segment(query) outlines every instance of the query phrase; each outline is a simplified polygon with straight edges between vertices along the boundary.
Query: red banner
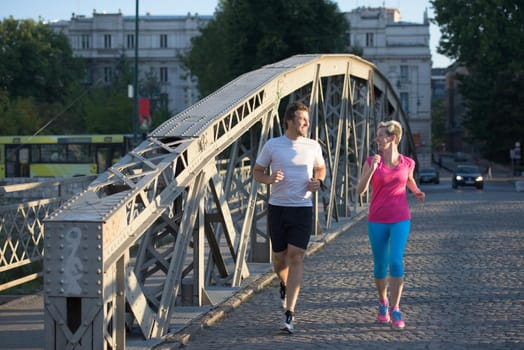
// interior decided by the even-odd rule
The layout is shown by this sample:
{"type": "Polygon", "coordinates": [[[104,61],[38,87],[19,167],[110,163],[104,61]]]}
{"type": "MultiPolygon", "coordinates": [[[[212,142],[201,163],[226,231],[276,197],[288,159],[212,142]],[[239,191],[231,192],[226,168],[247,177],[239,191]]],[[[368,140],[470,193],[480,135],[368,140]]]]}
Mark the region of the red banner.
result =
{"type": "Polygon", "coordinates": [[[138,113],[139,125],[141,129],[146,130],[148,129],[151,123],[150,106],[150,100],[145,98],[140,98],[139,100],[138,113]]]}

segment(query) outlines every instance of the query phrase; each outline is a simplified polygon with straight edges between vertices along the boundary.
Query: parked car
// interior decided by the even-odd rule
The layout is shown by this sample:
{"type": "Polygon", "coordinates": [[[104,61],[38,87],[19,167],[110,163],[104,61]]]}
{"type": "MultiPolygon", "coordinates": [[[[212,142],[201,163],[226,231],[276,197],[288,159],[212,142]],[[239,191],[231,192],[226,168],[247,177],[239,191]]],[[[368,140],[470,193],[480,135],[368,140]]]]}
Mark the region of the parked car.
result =
{"type": "Polygon", "coordinates": [[[439,184],[440,180],[439,175],[439,171],[438,171],[434,168],[423,168],[419,170],[419,183],[430,183],[439,184]]]}
{"type": "Polygon", "coordinates": [[[458,165],[452,175],[452,179],[451,180],[452,184],[452,188],[456,189],[459,186],[474,186],[478,189],[483,189],[484,185],[484,180],[481,174],[479,167],[475,165],[458,165]]]}

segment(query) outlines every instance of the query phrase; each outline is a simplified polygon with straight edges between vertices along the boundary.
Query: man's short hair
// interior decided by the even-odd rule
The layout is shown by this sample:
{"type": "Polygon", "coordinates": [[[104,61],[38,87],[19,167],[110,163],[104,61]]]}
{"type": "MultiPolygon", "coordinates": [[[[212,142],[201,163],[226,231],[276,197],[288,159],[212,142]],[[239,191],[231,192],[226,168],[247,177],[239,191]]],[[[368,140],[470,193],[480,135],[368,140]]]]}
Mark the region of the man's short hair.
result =
{"type": "Polygon", "coordinates": [[[309,108],[304,103],[300,102],[294,102],[289,105],[288,106],[285,112],[284,117],[284,126],[286,130],[287,128],[287,123],[288,121],[292,121],[295,117],[295,112],[300,111],[305,111],[309,112],[309,108]]]}

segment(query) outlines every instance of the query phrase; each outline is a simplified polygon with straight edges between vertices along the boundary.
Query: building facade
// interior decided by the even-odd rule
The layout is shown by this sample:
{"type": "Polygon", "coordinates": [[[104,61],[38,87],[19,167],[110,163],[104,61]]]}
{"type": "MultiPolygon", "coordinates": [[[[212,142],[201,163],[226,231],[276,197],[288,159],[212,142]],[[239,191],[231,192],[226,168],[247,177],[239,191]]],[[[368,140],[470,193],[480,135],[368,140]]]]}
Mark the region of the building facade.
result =
{"type": "MultiPolygon", "coordinates": [[[[350,24],[350,46],[362,48],[364,58],[374,63],[393,85],[409,118],[410,126],[419,149],[418,154],[421,161],[426,162],[425,154],[431,154],[431,56],[429,45],[429,21],[425,13],[422,23],[410,23],[401,21],[399,9],[393,8],[375,8],[361,7],[345,14],[350,24]]],[[[162,90],[158,99],[173,113],[177,113],[196,102],[200,97],[196,87],[196,83],[180,64],[179,54],[189,49],[191,38],[199,34],[199,29],[205,26],[214,17],[187,14],[186,16],[139,16],[138,60],[139,64],[139,79],[144,80],[147,74],[154,76],[161,84],[162,90]]],[[[87,84],[109,83],[122,56],[133,59],[135,54],[135,16],[125,16],[121,13],[98,13],[94,11],[91,18],[73,14],[70,20],[50,23],[52,27],[68,36],[75,54],[88,60],[89,70],[87,74],[87,84]]]]}
{"type": "Polygon", "coordinates": [[[435,109],[432,113],[432,147],[434,158],[438,159],[438,153],[446,152],[446,144],[445,140],[446,128],[446,113],[444,109],[446,105],[446,98],[447,94],[446,85],[446,76],[447,68],[432,68],[431,87],[431,104],[433,109],[435,109]]]}
{"type": "MultiPolygon", "coordinates": [[[[196,83],[186,71],[181,67],[179,55],[189,49],[191,38],[199,34],[199,29],[206,25],[213,16],[202,16],[188,14],[184,16],[157,16],[147,15],[139,17],[138,58],[139,80],[152,79],[158,81],[161,92],[155,97],[161,105],[173,113],[177,113],[196,102],[199,98],[196,83]]],[[[55,30],[63,33],[69,38],[74,54],[85,58],[88,62],[88,70],[86,74],[86,81],[87,85],[110,83],[123,56],[133,64],[135,57],[135,16],[126,16],[121,13],[98,13],[94,10],[92,17],[73,14],[70,20],[66,20],[49,23],[55,30]]]]}
{"type": "Polygon", "coordinates": [[[410,127],[417,145],[419,160],[422,165],[429,165],[431,158],[431,63],[429,20],[426,13],[424,13],[422,23],[413,23],[401,21],[399,9],[380,7],[376,8],[360,7],[345,14],[350,26],[350,46],[362,49],[364,59],[374,63],[377,67],[389,80],[399,96],[402,106],[409,120],[410,127]]]}

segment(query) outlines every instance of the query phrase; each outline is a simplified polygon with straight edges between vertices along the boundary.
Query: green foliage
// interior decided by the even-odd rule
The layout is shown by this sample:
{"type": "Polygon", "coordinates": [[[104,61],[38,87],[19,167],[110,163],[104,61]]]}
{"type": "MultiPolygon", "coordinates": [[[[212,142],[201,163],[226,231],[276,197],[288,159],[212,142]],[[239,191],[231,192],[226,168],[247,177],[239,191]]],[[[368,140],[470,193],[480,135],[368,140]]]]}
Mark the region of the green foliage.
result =
{"type": "Polygon", "coordinates": [[[436,15],[435,22],[440,26],[442,34],[439,44],[439,52],[457,60],[460,65],[468,68],[468,74],[461,77],[460,92],[464,99],[467,110],[464,123],[472,142],[481,145],[483,154],[493,160],[507,161],[509,149],[513,148],[515,141],[523,141],[524,129],[522,118],[524,114],[524,105],[520,102],[523,96],[524,76],[524,17],[522,3],[511,0],[470,0],[455,2],[444,0],[432,0],[436,15]]]}
{"type": "Polygon", "coordinates": [[[92,91],[89,95],[89,98],[84,102],[85,118],[85,133],[128,133],[132,132],[132,124],[133,108],[132,99],[128,98],[127,94],[123,93],[117,89],[109,87],[103,87],[92,91]]]}
{"type": "Polygon", "coordinates": [[[0,22],[0,133],[5,135],[12,134],[33,134],[38,131],[49,134],[60,130],[64,127],[75,125],[81,129],[81,123],[67,123],[64,113],[73,93],[77,88],[84,72],[82,59],[73,57],[69,41],[65,35],[53,32],[51,28],[43,23],[30,20],[16,20],[11,17],[0,22]]]}
{"type": "MultiPolygon", "coordinates": [[[[76,103],[76,115],[83,116],[85,125],[84,131],[90,133],[129,133],[133,132],[133,126],[134,110],[133,106],[134,100],[127,96],[127,91],[128,85],[133,83],[133,74],[130,60],[122,54],[116,67],[114,77],[110,85],[92,89],[86,97],[82,99],[81,103],[76,103]]],[[[144,78],[139,81],[139,97],[150,99],[150,105],[153,124],[150,128],[153,128],[169,118],[171,114],[168,110],[162,107],[159,102],[163,83],[159,81],[158,77],[153,69],[144,74],[144,78]]]]}
{"type": "Polygon", "coordinates": [[[133,74],[130,61],[125,55],[121,55],[115,67],[112,82],[108,85],[97,86],[91,87],[87,94],[77,102],[75,108],[77,117],[82,116],[84,125],[81,133],[129,133],[133,131],[133,99],[128,97],[128,85],[133,82],[133,74]]]}
{"type": "Polygon", "coordinates": [[[347,22],[343,14],[339,12],[336,4],[328,0],[221,0],[213,18],[201,31],[201,35],[192,39],[192,48],[183,58],[184,66],[198,77],[198,87],[201,94],[205,96],[242,74],[296,54],[346,52],[348,48],[347,22]]]}
{"type": "Polygon", "coordinates": [[[27,98],[20,97],[12,100],[4,97],[0,103],[2,111],[0,121],[0,128],[3,134],[31,134],[35,131],[34,128],[35,125],[41,125],[43,121],[41,120],[37,105],[34,102],[32,98],[26,97],[27,98]]]}
{"type": "Polygon", "coordinates": [[[16,20],[11,17],[0,22],[0,88],[8,92],[10,97],[32,97],[37,102],[55,102],[62,101],[72,83],[79,80],[83,76],[82,61],[72,56],[72,50],[66,36],[55,32],[48,26],[41,22],[36,22],[32,20],[16,20]]]}
{"type": "Polygon", "coordinates": [[[431,125],[432,141],[432,145],[436,148],[445,143],[446,117],[446,111],[445,100],[442,98],[436,100],[432,102],[431,113],[431,125]]]}
{"type": "Polygon", "coordinates": [[[479,75],[466,80],[463,89],[465,94],[476,97],[473,104],[469,99],[467,106],[471,112],[466,116],[465,125],[475,137],[474,140],[480,143],[482,152],[490,159],[497,160],[507,160],[509,156],[509,150],[513,148],[516,141],[522,142],[524,135],[524,109],[521,102],[524,98],[524,72],[511,72],[507,70],[496,72],[489,84],[479,75]],[[485,91],[479,88],[485,86],[485,91]]]}
{"type": "Polygon", "coordinates": [[[156,128],[173,116],[173,113],[166,108],[161,107],[157,107],[152,114],[152,124],[150,127],[150,131],[155,129],[156,128]]]}

